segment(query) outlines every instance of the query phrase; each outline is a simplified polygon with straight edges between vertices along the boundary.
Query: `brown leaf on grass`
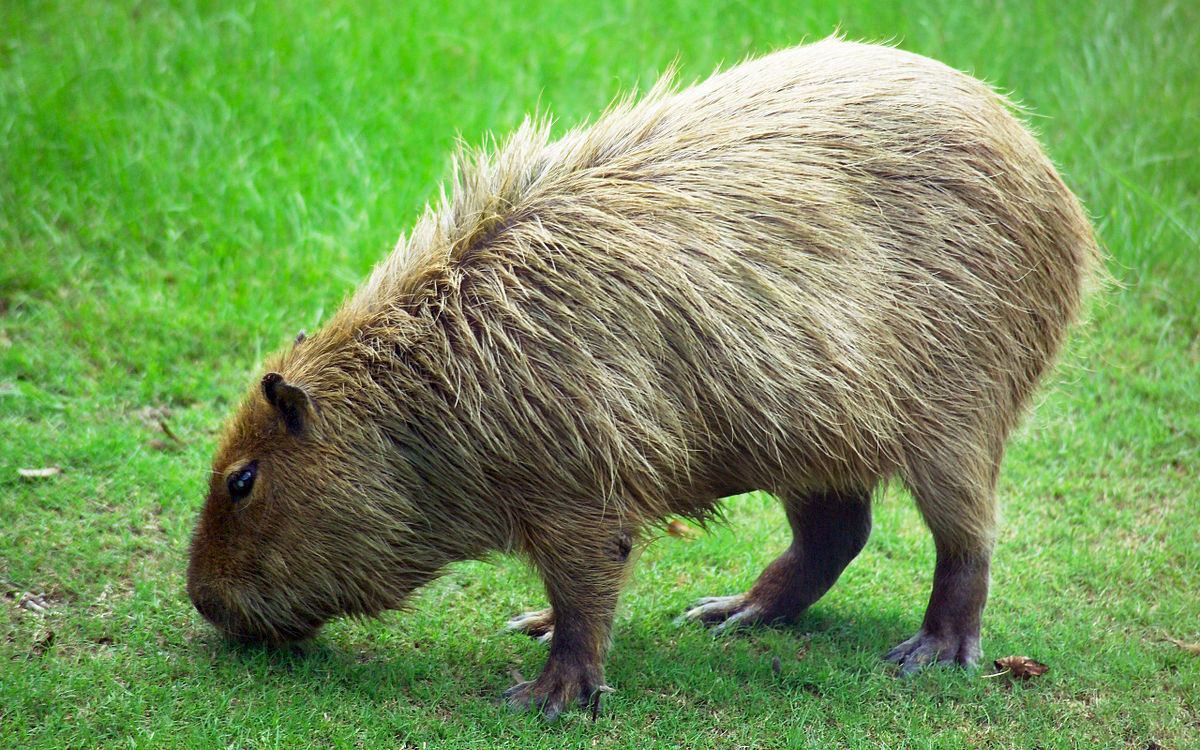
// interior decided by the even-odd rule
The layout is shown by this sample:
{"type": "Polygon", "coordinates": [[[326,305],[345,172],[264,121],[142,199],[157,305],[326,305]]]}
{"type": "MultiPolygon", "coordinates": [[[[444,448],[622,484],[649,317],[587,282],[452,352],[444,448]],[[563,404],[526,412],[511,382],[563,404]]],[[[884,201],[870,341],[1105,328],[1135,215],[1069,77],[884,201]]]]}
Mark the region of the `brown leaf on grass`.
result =
{"type": "Polygon", "coordinates": [[[170,428],[164,418],[159,418],[157,421],[158,425],[164,434],[175,443],[180,446],[184,445],[184,441],[179,438],[170,428]]]}
{"type": "Polygon", "coordinates": [[[995,668],[1009,672],[1014,679],[1028,680],[1043,675],[1048,671],[1049,667],[1027,656],[1010,656],[994,660],[995,668]]]}
{"type": "Polygon", "coordinates": [[[55,633],[51,630],[47,629],[37,633],[34,644],[31,650],[32,655],[36,657],[41,657],[48,650],[55,640],[55,633]]]}
{"type": "Polygon", "coordinates": [[[1169,642],[1181,648],[1195,656],[1200,656],[1200,643],[1187,643],[1171,637],[1164,634],[1164,638],[1169,642]]]}
{"type": "Polygon", "coordinates": [[[669,535],[686,541],[694,541],[699,535],[697,531],[683,522],[677,519],[672,519],[667,525],[666,530],[669,535]]]}
{"type": "Polygon", "coordinates": [[[49,478],[62,472],[60,467],[47,467],[35,469],[18,468],[17,471],[22,478],[32,479],[49,478]]]}

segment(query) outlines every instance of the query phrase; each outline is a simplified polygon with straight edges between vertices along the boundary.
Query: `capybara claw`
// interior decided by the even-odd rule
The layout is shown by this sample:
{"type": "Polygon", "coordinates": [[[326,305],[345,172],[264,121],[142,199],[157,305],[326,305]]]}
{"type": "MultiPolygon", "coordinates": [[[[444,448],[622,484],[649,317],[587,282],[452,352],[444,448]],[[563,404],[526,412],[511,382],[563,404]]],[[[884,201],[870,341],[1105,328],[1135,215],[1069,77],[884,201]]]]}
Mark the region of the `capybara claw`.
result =
{"type": "Polygon", "coordinates": [[[739,605],[743,595],[717,596],[701,598],[676,621],[683,622],[697,622],[709,625],[724,621],[739,605]]]}
{"type": "Polygon", "coordinates": [[[507,706],[511,711],[518,712],[533,710],[541,713],[546,720],[552,722],[560,715],[564,707],[561,701],[556,702],[548,695],[539,696],[535,695],[536,681],[525,681],[508,688],[503,694],[503,698],[507,706]]]}
{"type": "Polygon", "coordinates": [[[763,623],[762,610],[757,604],[749,604],[744,607],[713,627],[710,631],[714,637],[725,635],[741,628],[757,625],[763,623]]]}
{"type": "Polygon", "coordinates": [[[526,711],[530,710],[540,713],[547,722],[554,722],[566,709],[571,701],[569,696],[573,693],[577,693],[577,701],[581,708],[590,710],[594,719],[600,715],[603,694],[613,692],[613,688],[606,685],[588,686],[583,687],[559,684],[545,690],[537,685],[538,680],[520,682],[507,689],[502,695],[503,700],[511,711],[526,711]]]}
{"type": "Polygon", "coordinates": [[[602,711],[602,699],[604,694],[615,692],[612,687],[605,685],[599,685],[592,690],[590,694],[585,695],[581,694],[580,701],[584,708],[590,709],[593,722],[597,720],[602,711]]]}
{"type": "Polygon", "coordinates": [[[504,703],[512,710],[522,710],[528,707],[529,701],[528,692],[534,682],[530,681],[521,681],[508,688],[502,693],[501,697],[504,703]]]}

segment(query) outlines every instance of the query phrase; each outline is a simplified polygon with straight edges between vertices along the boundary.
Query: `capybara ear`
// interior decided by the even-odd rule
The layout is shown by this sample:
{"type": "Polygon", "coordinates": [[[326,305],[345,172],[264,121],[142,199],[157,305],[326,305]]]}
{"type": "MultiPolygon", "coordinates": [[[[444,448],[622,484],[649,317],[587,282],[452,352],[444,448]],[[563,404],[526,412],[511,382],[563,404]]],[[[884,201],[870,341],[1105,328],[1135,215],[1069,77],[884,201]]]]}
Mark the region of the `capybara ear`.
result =
{"type": "Polygon", "coordinates": [[[300,434],[304,431],[312,416],[312,405],[307,393],[300,387],[287,383],[279,372],[269,372],[262,378],[262,387],[265,398],[282,416],[290,434],[300,434]]]}
{"type": "Polygon", "coordinates": [[[301,329],[298,333],[294,340],[293,346],[296,346],[306,340],[307,336],[305,329],[301,329]]]}

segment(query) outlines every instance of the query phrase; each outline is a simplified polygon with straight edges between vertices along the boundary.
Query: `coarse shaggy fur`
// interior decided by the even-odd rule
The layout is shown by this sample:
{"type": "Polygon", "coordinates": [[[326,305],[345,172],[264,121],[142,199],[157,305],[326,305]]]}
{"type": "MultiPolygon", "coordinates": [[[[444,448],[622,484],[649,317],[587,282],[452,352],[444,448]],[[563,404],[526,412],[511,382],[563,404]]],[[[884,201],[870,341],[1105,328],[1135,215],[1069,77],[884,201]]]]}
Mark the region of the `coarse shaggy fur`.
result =
{"type": "MultiPolygon", "coordinates": [[[[959,573],[984,587],[963,599],[981,611],[994,529],[994,489],[1005,441],[1060,347],[1101,256],[1081,207],[1005,100],[983,84],[936,62],[895,49],[832,39],[755,59],[678,92],[666,77],[645,98],[618,103],[597,121],[551,142],[548,122],[529,121],[494,151],[460,155],[450,189],[322,330],[267,362],[279,386],[256,385],[226,429],[193,545],[188,589],[202,612],[233,636],[278,641],[304,636],[331,617],[391,609],[450,562],[501,550],[527,555],[544,577],[555,613],[545,613],[540,630],[555,633],[546,673],[524,692],[544,710],[603,688],[600,666],[631,540],[672,513],[706,519],[723,496],[761,488],[784,500],[800,546],[806,502],[840,494],[862,498],[892,476],[908,484],[937,542],[944,597],[954,598],[959,573]],[[227,478],[252,461],[257,471],[252,494],[234,502],[227,478]]],[[[946,630],[927,613],[925,629],[946,630]]]]}

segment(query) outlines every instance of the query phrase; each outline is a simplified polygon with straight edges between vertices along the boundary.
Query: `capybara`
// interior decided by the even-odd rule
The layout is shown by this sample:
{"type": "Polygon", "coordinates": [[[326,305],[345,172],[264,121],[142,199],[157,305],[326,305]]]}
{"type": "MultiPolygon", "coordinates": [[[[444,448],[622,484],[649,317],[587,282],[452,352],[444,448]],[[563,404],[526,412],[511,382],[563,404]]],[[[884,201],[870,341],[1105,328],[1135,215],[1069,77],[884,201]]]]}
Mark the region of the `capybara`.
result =
{"type": "Polygon", "coordinates": [[[721,628],[792,619],[825,593],[869,538],[872,494],[891,477],[909,487],[936,543],[936,563],[928,606],[918,632],[885,656],[908,673],[932,662],[976,663],[994,536],[996,481],[1007,437],[1054,358],[1102,259],[1086,216],[1030,133],[991,88],[938,62],[888,47],[831,39],[766,55],[678,91],[667,76],[644,98],[619,102],[593,124],[551,141],[546,121],[528,121],[497,148],[458,157],[451,187],[321,330],[272,357],[224,431],[191,548],[187,590],[198,611],[233,639],[274,642],[305,638],[336,615],[372,615],[394,607],[451,563],[500,551],[527,557],[544,581],[550,608],[513,619],[513,628],[549,638],[549,657],[540,675],[505,692],[506,703],[555,716],[575,702],[598,708],[614,609],[637,542],[671,515],[707,520],[724,496],[763,489],[781,500],[794,539],[745,594],[702,599],[685,618],[721,628]]]}

